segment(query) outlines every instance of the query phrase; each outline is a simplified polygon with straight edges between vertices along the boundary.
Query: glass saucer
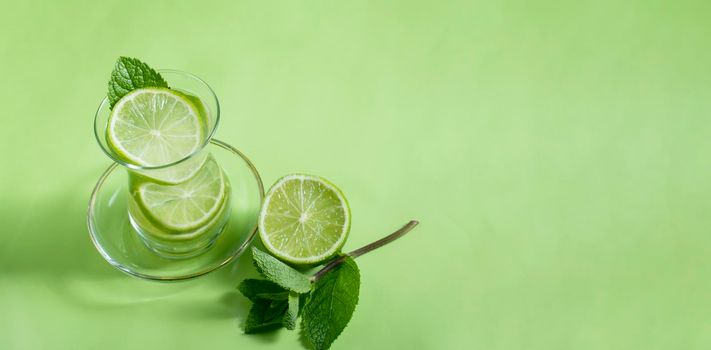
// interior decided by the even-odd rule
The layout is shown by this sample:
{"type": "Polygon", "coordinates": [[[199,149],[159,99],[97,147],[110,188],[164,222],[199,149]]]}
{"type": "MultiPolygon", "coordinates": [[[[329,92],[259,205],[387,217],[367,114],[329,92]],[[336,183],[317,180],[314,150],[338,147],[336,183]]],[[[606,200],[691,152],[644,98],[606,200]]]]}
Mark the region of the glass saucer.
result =
{"type": "Polygon", "coordinates": [[[259,213],[264,197],[264,188],[257,170],[247,157],[235,148],[214,138],[207,147],[230,179],[232,193],[231,214],[228,222],[223,231],[211,247],[202,254],[190,258],[172,259],[159,256],[147,247],[130,224],[127,208],[128,200],[128,175],[124,168],[115,163],[108,167],[95,186],[89,204],[87,222],[92,241],[99,252],[111,265],[128,274],[144,279],[166,281],[189,279],[209,273],[229,263],[243,253],[252,241],[256,233],[259,213]]]}

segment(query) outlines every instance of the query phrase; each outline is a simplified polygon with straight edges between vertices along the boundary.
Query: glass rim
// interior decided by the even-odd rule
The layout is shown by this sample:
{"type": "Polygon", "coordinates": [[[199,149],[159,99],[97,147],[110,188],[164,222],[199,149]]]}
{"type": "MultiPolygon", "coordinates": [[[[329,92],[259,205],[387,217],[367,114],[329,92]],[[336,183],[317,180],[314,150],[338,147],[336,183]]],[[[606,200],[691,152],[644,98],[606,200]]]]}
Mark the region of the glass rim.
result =
{"type": "Polygon", "coordinates": [[[112,151],[106,148],[102,142],[102,137],[99,133],[97,125],[100,113],[104,108],[108,108],[108,97],[104,97],[101,101],[94,117],[94,134],[97,142],[104,153],[111,158],[114,162],[131,169],[136,170],[154,170],[167,168],[183,162],[199,154],[211,141],[219,125],[220,119],[220,108],[219,101],[214,91],[209,84],[194,74],[183,71],[172,69],[155,69],[160,73],[172,73],[185,76],[194,80],[206,87],[215,103],[216,109],[215,121],[202,144],[192,153],[176,161],[170,163],[157,166],[143,166],[131,163],[121,159],[115,155],[112,151]]]}
{"type": "MultiPolygon", "coordinates": [[[[98,194],[104,183],[107,179],[118,167],[118,163],[112,163],[102,174],[92,191],[88,206],[87,217],[87,224],[91,240],[95,248],[108,263],[119,270],[131,276],[147,280],[166,282],[187,280],[196,278],[217,270],[233,261],[242,254],[252,243],[258,231],[258,220],[256,221],[246,239],[236,250],[222,261],[204,270],[184,275],[163,277],[137,272],[112,258],[99,242],[96,236],[96,230],[93,220],[95,216],[94,210],[96,203],[98,194]]],[[[260,200],[260,206],[263,204],[265,196],[264,186],[260,174],[254,165],[246,155],[234,147],[222,141],[215,139],[211,139],[208,144],[211,143],[228,151],[233,153],[244,161],[253,175],[258,185],[260,200]]]]}

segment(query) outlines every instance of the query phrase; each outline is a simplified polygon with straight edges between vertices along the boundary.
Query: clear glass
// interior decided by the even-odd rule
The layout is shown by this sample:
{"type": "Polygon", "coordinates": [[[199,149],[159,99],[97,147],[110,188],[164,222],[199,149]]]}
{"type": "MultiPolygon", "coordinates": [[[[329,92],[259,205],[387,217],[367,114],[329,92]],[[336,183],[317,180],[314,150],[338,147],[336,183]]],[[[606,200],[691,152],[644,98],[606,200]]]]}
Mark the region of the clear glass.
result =
{"type": "MultiPolygon", "coordinates": [[[[170,163],[151,166],[144,166],[129,162],[114,152],[108,145],[106,133],[111,111],[107,99],[102,100],[95,117],[94,128],[96,138],[103,151],[115,162],[105,173],[97,184],[90,203],[88,224],[94,243],[107,260],[124,271],[141,277],[163,279],[177,279],[202,273],[203,269],[178,272],[180,260],[194,260],[204,254],[210,257],[220,250],[212,247],[231,240],[222,238],[241,230],[246,223],[251,228],[248,240],[252,238],[256,229],[256,218],[264,196],[262,183],[255,168],[243,154],[227,144],[212,139],[220,118],[219,103],[212,89],[203,81],[191,74],[173,70],[158,70],[172,89],[182,92],[190,99],[199,104],[206,121],[205,137],[201,145],[192,153],[170,163]],[[195,178],[212,179],[222,175],[223,191],[216,192],[224,195],[218,203],[207,222],[192,225],[166,226],[159,216],[153,216],[149,206],[140,205],[140,189],[149,184],[161,197],[166,193],[177,193],[179,197],[186,193],[192,193],[192,189],[180,187],[195,178]],[[150,260],[146,254],[140,253],[143,249],[153,253],[155,258],[173,260],[173,265],[162,264],[164,270],[161,274],[143,263],[150,260]],[[142,243],[144,247],[131,246],[131,251],[127,247],[127,238],[123,237],[123,248],[116,250],[110,248],[117,245],[116,237],[123,235],[119,232],[127,232],[131,240],[142,243]],[[120,186],[114,180],[122,177],[124,184],[120,186]],[[129,222],[128,230],[124,229],[122,222],[129,222]],[[117,252],[123,254],[123,259],[116,259],[117,252]],[[111,193],[111,197],[103,197],[104,193],[111,193]],[[121,203],[116,202],[120,197],[121,203]]],[[[232,244],[233,248],[240,252],[243,248],[232,244]]],[[[204,214],[203,207],[198,207],[204,214]]]]}
{"type": "Polygon", "coordinates": [[[203,147],[197,149],[194,153],[187,156],[174,162],[151,167],[140,166],[126,161],[112,150],[108,145],[106,137],[106,132],[111,110],[108,99],[104,98],[101,102],[94,118],[94,131],[96,139],[105,154],[109,156],[113,161],[129,169],[141,171],[151,171],[173,167],[197,156],[209,143],[219,124],[220,118],[220,109],[217,97],[209,85],[195,75],[185,72],[174,70],[161,69],[157,70],[168,83],[170,87],[198,98],[204,103],[208,117],[207,137],[203,141],[203,147]]]}
{"type": "Polygon", "coordinates": [[[99,252],[111,265],[128,274],[145,279],[168,281],[188,279],[203,275],[215,270],[239,257],[251,243],[256,233],[259,213],[264,197],[264,188],[258,172],[252,163],[243,153],[231,146],[218,140],[213,139],[207,147],[212,155],[219,163],[231,182],[231,201],[229,219],[222,232],[208,250],[198,255],[183,259],[177,259],[161,256],[149,248],[132,225],[127,214],[130,198],[128,186],[129,180],[128,172],[116,163],[108,167],[95,186],[89,204],[87,223],[92,241],[99,252]]]}

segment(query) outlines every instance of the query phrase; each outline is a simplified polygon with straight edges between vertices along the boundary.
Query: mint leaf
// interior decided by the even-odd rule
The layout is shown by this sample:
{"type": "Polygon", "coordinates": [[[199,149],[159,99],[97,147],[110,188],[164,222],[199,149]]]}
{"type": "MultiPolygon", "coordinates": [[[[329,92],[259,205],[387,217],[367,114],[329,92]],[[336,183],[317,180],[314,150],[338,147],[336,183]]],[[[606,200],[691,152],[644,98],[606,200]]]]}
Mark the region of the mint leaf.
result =
{"type": "Polygon", "coordinates": [[[253,255],[253,259],[255,266],[260,273],[269,280],[288,290],[299,293],[308,293],[311,289],[311,283],[308,277],[277,259],[269,254],[254,247],[252,249],[253,255]]]}
{"type": "Polygon", "coordinates": [[[317,350],[324,350],[329,348],[335,339],[339,336],[350,320],[358,300],[360,281],[359,270],[354,260],[349,257],[344,260],[342,264],[338,265],[320,278],[315,285],[303,308],[302,315],[302,333],[310,347],[317,350]]]}
{"type": "Polygon", "coordinates": [[[275,300],[257,299],[251,307],[246,321],[243,328],[245,333],[249,334],[262,332],[275,329],[281,327],[285,315],[288,308],[288,302],[285,300],[275,300]]]}
{"type": "Polygon", "coordinates": [[[295,329],[297,320],[299,314],[300,294],[292,292],[288,296],[288,307],[283,319],[283,323],[286,328],[290,330],[295,329]]]}
{"type": "Polygon", "coordinates": [[[135,58],[123,57],[119,57],[112,72],[110,80],[108,84],[108,98],[111,108],[125,95],[134,90],[145,87],[168,87],[167,83],[160,74],[146,64],[135,58]]]}
{"type": "Polygon", "coordinates": [[[252,250],[254,263],[258,271],[269,280],[247,279],[242,281],[238,287],[239,291],[253,303],[244,326],[245,333],[256,333],[271,330],[284,326],[292,331],[296,325],[302,297],[311,290],[311,283],[309,278],[265,252],[253,247],[252,250]]]}
{"type": "Polygon", "coordinates": [[[253,302],[257,302],[258,299],[277,300],[286,300],[289,296],[289,291],[285,289],[273,282],[267,280],[251,279],[244,279],[238,287],[238,290],[247,298],[253,302]]]}

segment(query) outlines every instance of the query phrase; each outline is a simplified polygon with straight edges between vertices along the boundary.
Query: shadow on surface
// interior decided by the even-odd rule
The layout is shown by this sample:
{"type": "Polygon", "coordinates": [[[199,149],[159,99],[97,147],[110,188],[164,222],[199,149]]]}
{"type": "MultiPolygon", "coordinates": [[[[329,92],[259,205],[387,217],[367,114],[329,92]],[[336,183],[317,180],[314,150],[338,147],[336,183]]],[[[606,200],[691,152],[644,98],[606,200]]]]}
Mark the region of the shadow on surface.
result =
{"type": "Polygon", "coordinates": [[[251,262],[252,258],[251,252],[248,250],[235,261],[220,269],[208,275],[201,278],[199,282],[209,287],[213,290],[222,291],[213,297],[187,305],[179,311],[181,317],[190,317],[202,319],[223,319],[238,318],[241,324],[245,320],[251,305],[248,299],[242,296],[237,289],[238,284],[245,278],[253,278],[257,276],[257,273],[251,262]]]}
{"type": "MultiPolygon", "coordinates": [[[[176,311],[185,316],[207,319],[224,319],[236,317],[243,321],[249,309],[249,302],[236,291],[237,284],[246,276],[256,276],[249,250],[240,258],[212,273],[192,280],[176,282],[160,282],[146,281],[126,275],[106,262],[93,245],[86,224],[87,206],[96,178],[102,173],[100,168],[59,188],[51,188],[12,202],[13,206],[0,208],[0,221],[4,225],[3,244],[0,248],[0,263],[4,267],[0,272],[0,284],[12,285],[13,281],[32,283],[39,281],[51,287],[51,292],[74,307],[93,310],[138,307],[199,289],[198,293],[192,293],[176,311]]],[[[174,299],[171,303],[182,304],[184,300],[174,299]]]]}
{"type": "MultiPolygon", "coordinates": [[[[6,235],[0,259],[4,265],[0,276],[17,275],[41,275],[48,278],[59,279],[66,277],[89,276],[93,278],[110,278],[116,274],[94,248],[86,226],[86,211],[94,180],[87,176],[72,183],[67,183],[62,187],[43,191],[38,191],[26,197],[24,201],[14,200],[12,208],[6,207],[0,214],[6,235]]],[[[96,172],[90,177],[97,177],[100,172],[96,172]]]]}

